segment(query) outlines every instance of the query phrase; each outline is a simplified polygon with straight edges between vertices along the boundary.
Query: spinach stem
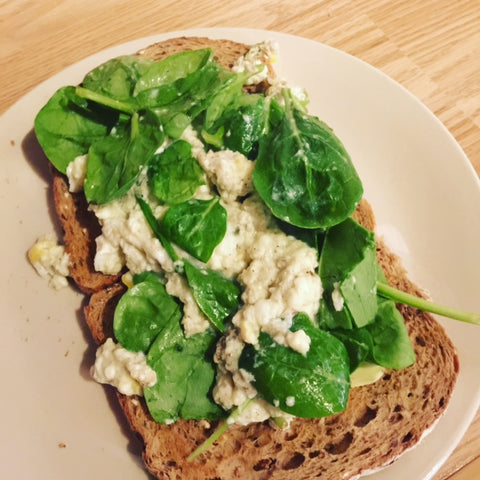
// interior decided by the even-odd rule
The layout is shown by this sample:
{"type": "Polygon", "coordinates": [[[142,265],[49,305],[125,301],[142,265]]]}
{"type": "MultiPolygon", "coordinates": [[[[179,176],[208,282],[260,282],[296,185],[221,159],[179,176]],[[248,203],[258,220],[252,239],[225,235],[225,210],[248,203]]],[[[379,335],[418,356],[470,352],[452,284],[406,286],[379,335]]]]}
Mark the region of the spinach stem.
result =
{"type": "Polygon", "coordinates": [[[79,97],[87,99],[99,104],[113,109],[122,112],[132,115],[135,113],[135,109],[130,105],[124,102],[110,98],[97,92],[87,89],[83,87],[77,86],[75,92],[79,97]]]}
{"type": "Polygon", "coordinates": [[[231,424],[235,423],[235,421],[239,416],[246,409],[253,399],[248,399],[243,403],[233,410],[229,417],[221,423],[215,432],[209,437],[201,444],[187,457],[187,461],[190,462],[194,460],[203,453],[209,448],[219,439],[222,434],[226,432],[231,424]]]}
{"type": "Polygon", "coordinates": [[[435,314],[468,323],[480,325],[480,314],[473,313],[462,311],[458,309],[442,305],[420,298],[416,296],[397,289],[383,282],[377,282],[377,291],[379,295],[415,308],[435,314]]]}
{"type": "Polygon", "coordinates": [[[213,445],[218,439],[222,434],[226,432],[230,425],[228,419],[223,421],[214,433],[209,437],[201,444],[187,457],[187,461],[190,462],[194,460],[198,457],[213,445]]]}
{"type": "Polygon", "coordinates": [[[168,241],[162,233],[161,230],[149,204],[139,196],[136,196],[137,203],[138,203],[150,227],[155,235],[162,245],[173,262],[177,262],[179,258],[170,242],[168,241]]]}
{"type": "Polygon", "coordinates": [[[139,134],[139,117],[138,112],[134,112],[131,119],[131,131],[130,136],[131,140],[135,139],[139,134]]]}

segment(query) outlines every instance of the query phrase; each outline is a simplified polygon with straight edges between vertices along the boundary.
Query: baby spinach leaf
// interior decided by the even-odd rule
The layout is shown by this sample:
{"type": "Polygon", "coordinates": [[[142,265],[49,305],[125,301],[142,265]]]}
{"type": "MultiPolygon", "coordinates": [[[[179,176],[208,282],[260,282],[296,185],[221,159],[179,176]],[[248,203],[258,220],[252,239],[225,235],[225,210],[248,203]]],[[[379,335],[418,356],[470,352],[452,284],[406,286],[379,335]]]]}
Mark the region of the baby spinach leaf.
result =
{"type": "Polygon", "coordinates": [[[139,92],[136,98],[138,104],[145,108],[153,108],[161,120],[168,135],[173,139],[178,139],[186,127],[192,123],[207,107],[212,100],[215,92],[222,84],[221,68],[216,62],[208,62],[198,70],[191,73],[184,78],[180,78],[169,84],[155,87],[139,92]]]}
{"type": "Polygon", "coordinates": [[[112,123],[116,120],[116,115],[105,111],[97,106],[75,95],[75,87],[68,86],[58,89],[44,107],[40,110],[35,119],[34,126],[36,135],[43,150],[50,161],[60,173],[66,173],[67,165],[78,156],[86,154],[92,143],[106,136],[112,123]]]}
{"type": "Polygon", "coordinates": [[[232,72],[223,71],[223,80],[219,87],[212,94],[205,112],[205,121],[204,126],[207,131],[213,127],[225,111],[231,107],[239,97],[243,95],[242,88],[247,77],[246,74],[236,74],[232,72]]]}
{"type": "Polygon", "coordinates": [[[230,316],[238,309],[239,303],[240,290],[234,281],[226,278],[218,272],[205,268],[197,268],[186,259],[184,262],[184,269],[187,281],[190,287],[195,300],[201,310],[218,330],[223,332],[225,328],[225,321],[230,316]]]}
{"type": "Polygon", "coordinates": [[[116,111],[121,114],[133,115],[136,111],[135,101],[126,102],[115,99],[101,93],[91,90],[85,88],[81,86],[78,86],[74,89],[77,96],[103,107],[116,111]]]}
{"type": "Polygon", "coordinates": [[[373,341],[371,335],[366,327],[362,328],[342,329],[330,330],[330,333],[340,340],[346,346],[350,361],[350,373],[357,369],[356,368],[370,357],[373,346],[373,341]]]}
{"type": "Polygon", "coordinates": [[[296,108],[289,92],[284,91],[285,108],[278,107],[276,100],[275,115],[281,110],[282,116],[274,122],[270,121],[265,135],[260,139],[258,156],[253,174],[253,180],[255,188],[275,216],[294,225],[306,228],[328,228],[346,219],[354,210],[363,193],[363,187],[349,156],[341,142],[327,125],[315,117],[306,114],[296,108]]]}
{"type": "Polygon", "coordinates": [[[148,88],[140,91],[135,95],[139,105],[143,107],[167,107],[177,112],[181,111],[188,112],[199,101],[204,100],[220,85],[219,80],[219,74],[220,68],[218,64],[211,62],[206,62],[200,65],[198,69],[187,72],[180,72],[186,76],[172,79],[171,82],[163,83],[156,85],[152,85],[148,88]]]}
{"type": "Polygon", "coordinates": [[[374,362],[387,368],[398,369],[405,368],[415,363],[416,359],[415,355],[403,318],[394,301],[379,298],[378,312],[375,317],[375,321],[366,327],[373,339],[372,355],[374,362]]]}
{"type": "Polygon", "coordinates": [[[158,334],[171,321],[178,321],[182,318],[180,308],[173,298],[167,293],[164,286],[154,274],[135,278],[136,283],[122,296],[115,310],[113,324],[115,337],[124,348],[133,351],[141,351],[146,353],[158,334]]]}
{"type": "Polygon", "coordinates": [[[281,410],[300,417],[315,418],[327,416],[345,410],[350,386],[349,358],[343,343],[329,333],[315,327],[306,315],[300,314],[295,317],[292,330],[303,329],[311,340],[310,348],[305,356],[290,348],[277,344],[268,334],[261,332],[259,338],[259,348],[249,345],[244,346],[240,359],[240,366],[253,374],[255,378],[254,384],[260,395],[272,404],[278,403],[281,410]]]}
{"type": "Polygon", "coordinates": [[[169,56],[162,60],[153,63],[142,74],[136,83],[133,94],[137,96],[140,92],[157,87],[174,83],[175,81],[186,77],[190,74],[200,69],[207,63],[213,60],[213,53],[211,49],[197,49],[176,53],[169,56]]]}
{"type": "Polygon", "coordinates": [[[161,222],[161,230],[167,239],[176,244],[196,258],[205,262],[209,260],[215,248],[221,241],[226,233],[227,219],[227,215],[226,211],[219,201],[219,197],[216,196],[209,200],[205,200],[193,199],[170,207],[165,214],[161,222]]]}
{"type": "Polygon", "coordinates": [[[321,246],[323,245],[325,236],[325,231],[321,229],[308,229],[297,227],[295,226],[277,219],[276,224],[280,230],[281,230],[286,234],[294,237],[302,241],[311,247],[320,252],[321,250],[321,246]]]}
{"type": "Polygon", "coordinates": [[[241,99],[250,98],[257,101],[243,102],[239,102],[234,114],[226,121],[225,148],[239,152],[251,159],[255,159],[258,152],[258,143],[261,136],[265,118],[265,104],[264,97],[258,96],[256,97],[243,95],[241,99]]]}
{"type": "Polygon", "coordinates": [[[150,271],[146,271],[138,273],[132,275],[133,284],[137,284],[146,281],[159,281],[161,282],[163,278],[162,274],[160,272],[150,271]]]}
{"type": "MultiPolygon", "coordinates": [[[[368,239],[372,234],[361,227],[351,219],[333,228],[327,233],[327,238],[332,230],[337,230],[336,234],[341,233],[341,229],[347,227],[342,234],[341,238],[330,237],[331,245],[322,251],[322,255],[328,256],[328,260],[331,264],[328,269],[334,279],[338,279],[337,273],[344,271],[352,278],[358,278],[355,286],[366,279],[367,289],[362,293],[355,293],[353,297],[347,290],[342,290],[345,300],[345,312],[336,312],[328,300],[328,295],[322,302],[321,314],[319,323],[325,328],[335,328],[330,332],[341,340],[345,345],[349,354],[352,372],[362,361],[368,360],[387,368],[400,369],[408,366],[415,362],[415,355],[402,316],[398,310],[394,301],[385,299],[372,293],[371,284],[375,269],[375,278],[386,282],[384,274],[375,258],[373,247],[368,239]],[[367,305],[371,301],[373,294],[377,305],[375,309],[370,304],[368,317],[364,317],[364,305],[359,310],[359,316],[351,315],[352,321],[349,320],[350,311],[348,307],[349,299],[353,298],[355,303],[364,300],[367,305]],[[361,250],[366,247],[372,251],[368,264],[368,268],[350,268],[358,261],[365,263],[361,250]],[[359,317],[365,319],[369,317],[373,311],[373,319],[357,328],[355,319],[359,317]],[[348,249],[343,239],[349,238],[353,248],[348,249]],[[330,251],[329,247],[334,247],[337,253],[330,251]],[[344,328],[336,328],[341,324],[344,328]],[[342,255],[336,255],[343,250],[342,255]],[[357,300],[356,295],[361,295],[357,300]],[[334,269],[338,270],[336,275],[334,269]]],[[[325,280],[324,287],[331,288],[325,280]]],[[[349,288],[352,282],[348,282],[349,288]]]]}
{"type": "Polygon", "coordinates": [[[155,196],[161,201],[169,205],[181,203],[191,198],[199,186],[205,183],[203,170],[192,155],[191,145],[187,142],[183,140],[177,140],[168,147],[161,153],[154,155],[150,163],[147,171],[150,189],[155,196]]]}
{"type": "Polygon", "coordinates": [[[163,123],[165,132],[167,136],[173,140],[179,139],[185,130],[191,123],[191,118],[183,112],[178,112],[170,110],[169,115],[165,118],[163,123]]]}
{"type": "Polygon", "coordinates": [[[207,354],[207,360],[197,361],[193,371],[186,386],[185,396],[181,410],[181,418],[188,419],[199,419],[203,418],[212,419],[218,419],[225,416],[224,412],[213,400],[210,393],[215,383],[215,370],[212,355],[207,354]]]}
{"type": "Polygon", "coordinates": [[[238,151],[251,159],[255,159],[258,152],[258,143],[263,130],[266,112],[265,101],[265,97],[261,95],[243,94],[238,95],[234,102],[220,117],[213,128],[216,132],[215,133],[205,130],[202,131],[202,137],[206,142],[219,148],[223,147],[234,151],[238,151]]]}
{"type": "Polygon", "coordinates": [[[110,60],[100,65],[85,76],[82,85],[86,89],[100,93],[114,99],[136,105],[133,94],[137,81],[148,69],[153,62],[152,60],[145,57],[137,56],[122,56],[110,60]]]}
{"type": "Polygon", "coordinates": [[[144,389],[144,396],[149,410],[153,418],[160,423],[169,423],[180,419],[217,419],[223,416],[223,410],[211,399],[211,391],[215,378],[215,372],[213,364],[213,349],[216,339],[215,333],[210,329],[202,333],[186,338],[178,321],[172,320],[153,343],[147,355],[147,363],[157,372],[157,383],[153,386],[144,389]]]}
{"type": "Polygon", "coordinates": [[[376,314],[377,306],[376,286],[377,276],[376,244],[374,234],[361,226],[352,219],[348,219],[328,230],[322,247],[319,264],[319,272],[324,290],[321,311],[320,324],[325,327],[332,328],[350,328],[354,325],[360,328],[372,322],[376,314]],[[343,308],[337,312],[333,303],[332,296],[335,290],[343,298],[343,308]]]}
{"type": "Polygon", "coordinates": [[[138,178],[143,166],[147,165],[157,149],[164,140],[164,133],[157,117],[148,110],[140,115],[134,114],[128,124],[120,124],[106,137],[94,143],[90,148],[84,188],[86,197],[89,203],[100,204],[107,203],[125,194],[138,178]]]}

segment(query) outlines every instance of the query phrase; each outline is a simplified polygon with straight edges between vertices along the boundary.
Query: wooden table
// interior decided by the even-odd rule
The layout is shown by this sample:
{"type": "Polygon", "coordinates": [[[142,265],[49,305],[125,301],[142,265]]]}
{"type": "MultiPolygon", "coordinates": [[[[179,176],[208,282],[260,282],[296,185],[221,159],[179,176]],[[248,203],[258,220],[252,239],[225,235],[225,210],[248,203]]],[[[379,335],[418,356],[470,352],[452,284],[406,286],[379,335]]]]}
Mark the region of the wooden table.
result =
{"type": "MultiPolygon", "coordinates": [[[[480,175],[480,0],[325,0],[321,1],[303,0],[257,0],[250,2],[243,0],[214,1],[168,0],[1,0],[0,5],[0,114],[39,82],[73,63],[104,48],[136,38],[174,30],[198,27],[243,27],[269,29],[308,37],[350,53],[366,61],[400,82],[431,109],[453,134],[480,175]]],[[[461,443],[433,480],[480,480],[480,415],[477,416],[461,443]]]]}

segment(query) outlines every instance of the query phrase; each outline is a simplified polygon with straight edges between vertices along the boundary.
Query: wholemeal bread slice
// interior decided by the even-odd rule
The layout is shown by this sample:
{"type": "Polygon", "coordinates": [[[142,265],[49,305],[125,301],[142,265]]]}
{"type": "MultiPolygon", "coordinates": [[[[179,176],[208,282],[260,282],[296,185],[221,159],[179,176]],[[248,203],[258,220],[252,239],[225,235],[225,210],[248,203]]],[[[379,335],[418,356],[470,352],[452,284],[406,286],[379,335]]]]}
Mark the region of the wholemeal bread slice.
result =
{"type": "MultiPolygon", "coordinates": [[[[405,369],[387,371],[379,381],[369,385],[351,389],[347,409],[342,413],[319,419],[295,419],[286,431],[275,427],[268,422],[251,424],[247,426],[232,425],[208,451],[191,463],[186,460],[196,447],[209,437],[216,426],[215,422],[180,421],[172,425],[157,424],[151,417],[142,398],[117,394],[120,404],[133,431],[141,437],[144,443],[144,461],[151,473],[160,479],[224,480],[241,479],[304,479],[321,478],[325,480],[349,479],[385,466],[419,442],[424,434],[428,432],[445,410],[453,390],[459,369],[459,363],[455,348],[443,329],[431,315],[402,305],[400,310],[405,320],[417,359],[415,364],[405,369]]],[[[96,343],[101,343],[110,336],[114,306],[122,289],[118,287],[106,289],[92,296],[85,313],[96,343]]],[[[378,244],[378,260],[390,284],[409,293],[422,295],[421,290],[409,280],[399,258],[379,239],[378,244]]],[[[371,207],[364,199],[354,215],[365,227],[373,227],[374,221],[371,207]]]]}
{"type": "MultiPolygon", "coordinates": [[[[455,349],[442,327],[429,315],[409,307],[399,306],[415,350],[417,362],[406,369],[386,372],[375,384],[351,389],[347,408],[344,412],[322,419],[295,419],[287,430],[276,428],[267,422],[251,424],[247,426],[232,425],[209,450],[190,463],[186,457],[216,429],[216,422],[196,421],[179,421],[171,425],[158,424],[151,417],[142,398],[117,393],[118,399],[133,432],[140,436],[144,444],[143,458],[148,470],[159,479],[214,480],[285,478],[292,480],[318,478],[326,480],[349,479],[387,465],[418,442],[445,411],[458,374],[459,366],[455,349]]],[[[119,277],[99,274],[93,267],[95,240],[99,227],[89,213],[83,195],[69,193],[65,177],[54,172],[53,185],[56,208],[65,232],[65,244],[70,255],[72,276],[79,287],[91,296],[85,311],[86,322],[96,343],[100,344],[112,336],[113,309],[125,288],[119,281],[119,277]]],[[[229,68],[239,55],[243,55],[250,47],[235,42],[197,38],[179,38],[152,45],[138,53],[157,60],[176,52],[188,49],[211,47],[218,62],[229,68]]],[[[399,289],[422,296],[422,291],[409,280],[399,259],[378,239],[378,259],[389,282],[399,289]]],[[[375,224],[372,208],[363,200],[355,213],[355,218],[368,229],[374,230],[375,224]]]]}

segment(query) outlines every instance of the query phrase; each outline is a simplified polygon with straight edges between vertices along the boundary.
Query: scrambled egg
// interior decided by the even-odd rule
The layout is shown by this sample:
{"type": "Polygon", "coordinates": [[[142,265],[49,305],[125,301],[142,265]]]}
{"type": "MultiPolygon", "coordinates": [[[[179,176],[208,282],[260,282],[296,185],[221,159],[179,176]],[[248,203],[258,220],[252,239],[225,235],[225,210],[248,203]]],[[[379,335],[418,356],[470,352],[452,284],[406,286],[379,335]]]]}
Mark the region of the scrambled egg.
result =
{"type": "Polygon", "coordinates": [[[30,262],[40,276],[47,279],[49,286],[55,289],[59,289],[68,285],[67,277],[69,276],[69,256],[66,252],[64,246],[59,244],[53,234],[40,237],[28,252],[28,258],[30,262]]]}

